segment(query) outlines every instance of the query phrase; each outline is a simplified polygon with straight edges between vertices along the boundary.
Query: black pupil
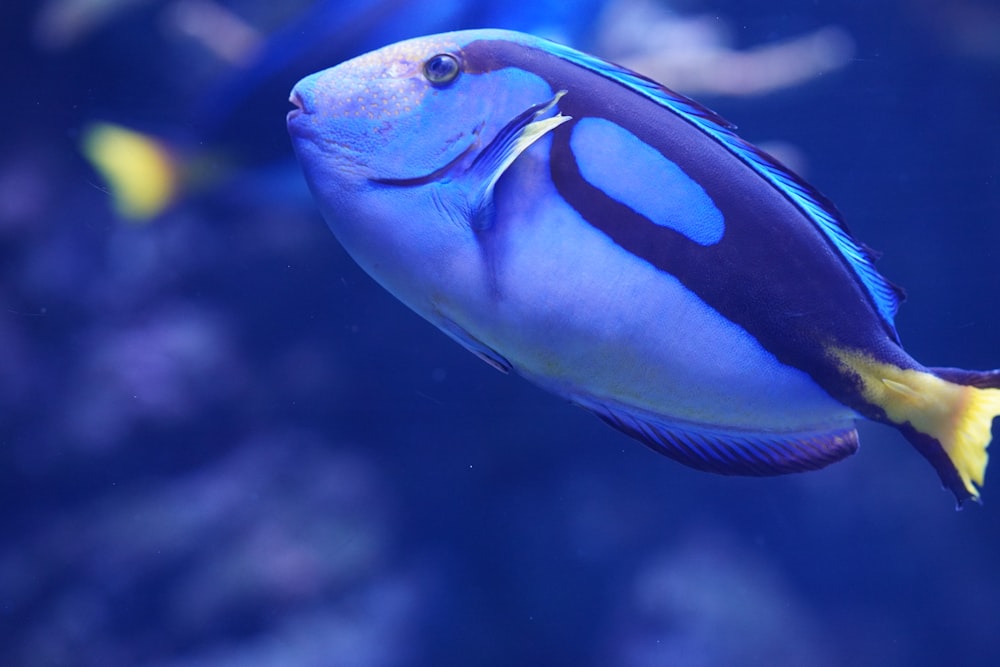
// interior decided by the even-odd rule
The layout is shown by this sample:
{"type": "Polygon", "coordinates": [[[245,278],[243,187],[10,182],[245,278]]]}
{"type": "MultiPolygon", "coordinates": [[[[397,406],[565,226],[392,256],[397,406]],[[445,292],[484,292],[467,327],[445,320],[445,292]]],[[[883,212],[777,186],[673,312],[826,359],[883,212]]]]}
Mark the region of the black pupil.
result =
{"type": "Polygon", "coordinates": [[[441,54],[433,57],[426,62],[425,67],[425,73],[428,79],[432,83],[447,83],[453,80],[457,76],[459,68],[457,60],[452,56],[448,54],[441,54]]]}

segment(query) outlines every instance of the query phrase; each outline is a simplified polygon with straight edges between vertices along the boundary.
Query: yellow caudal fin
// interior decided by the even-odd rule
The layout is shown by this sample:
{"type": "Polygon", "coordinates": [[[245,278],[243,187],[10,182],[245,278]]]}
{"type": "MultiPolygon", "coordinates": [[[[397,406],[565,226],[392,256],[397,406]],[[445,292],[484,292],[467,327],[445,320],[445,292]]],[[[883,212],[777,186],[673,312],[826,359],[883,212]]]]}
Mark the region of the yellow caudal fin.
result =
{"type": "Polygon", "coordinates": [[[151,137],[115,124],[105,123],[95,123],[85,128],[82,137],[82,151],[108,185],[116,212],[124,219],[135,222],[142,222],[152,219],[164,211],[177,196],[179,185],[178,163],[165,144],[151,137]]]}
{"type": "Polygon", "coordinates": [[[930,373],[910,371],[909,385],[888,378],[882,379],[891,394],[887,412],[907,438],[935,465],[943,481],[955,494],[960,505],[967,497],[979,501],[979,488],[983,486],[988,457],[987,449],[992,439],[992,421],[1000,412],[1000,388],[982,388],[950,382],[930,373]]]}
{"type": "Polygon", "coordinates": [[[959,505],[967,499],[979,500],[979,488],[983,486],[988,457],[987,449],[992,439],[992,424],[995,417],[1000,416],[1000,371],[977,372],[954,369],[904,369],[857,355],[845,355],[840,359],[862,378],[862,395],[870,403],[882,409],[886,416],[935,467],[944,483],[955,495],[959,505]]]}

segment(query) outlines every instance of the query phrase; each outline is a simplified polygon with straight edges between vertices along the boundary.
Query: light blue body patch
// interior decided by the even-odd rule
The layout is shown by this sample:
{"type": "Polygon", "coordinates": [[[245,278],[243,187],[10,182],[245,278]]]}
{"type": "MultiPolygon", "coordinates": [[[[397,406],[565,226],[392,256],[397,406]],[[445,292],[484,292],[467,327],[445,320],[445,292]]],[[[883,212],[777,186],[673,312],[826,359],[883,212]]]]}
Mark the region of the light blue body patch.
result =
{"type": "Polygon", "coordinates": [[[628,206],[657,225],[671,228],[702,246],[714,245],[722,239],[725,229],[725,221],[722,213],[705,190],[676,164],[618,124],[604,118],[583,118],[573,128],[571,147],[584,179],[614,199],[628,206]],[[646,178],[639,180],[632,178],[636,164],[640,164],[646,178]],[[656,197],[650,197],[650,183],[656,183],[656,197]]]}

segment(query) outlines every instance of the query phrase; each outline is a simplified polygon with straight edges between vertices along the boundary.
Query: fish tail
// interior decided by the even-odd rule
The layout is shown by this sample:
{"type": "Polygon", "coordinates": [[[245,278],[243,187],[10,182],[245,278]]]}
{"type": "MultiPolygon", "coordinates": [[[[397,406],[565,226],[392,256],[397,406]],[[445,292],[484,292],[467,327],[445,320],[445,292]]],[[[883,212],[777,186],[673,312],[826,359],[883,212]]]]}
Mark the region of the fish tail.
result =
{"type": "Polygon", "coordinates": [[[943,481],[953,490],[960,505],[967,497],[979,502],[978,487],[982,487],[989,456],[987,450],[991,442],[993,420],[1000,415],[1000,371],[970,371],[948,368],[932,368],[931,372],[948,386],[955,388],[945,393],[957,395],[951,400],[951,421],[947,423],[945,433],[939,440],[941,447],[947,455],[953,481],[956,474],[963,488],[957,490],[954,481],[950,485],[944,473],[939,469],[943,481]]]}
{"type": "Polygon", "coordinates": [[[150,220],[163,212],[177,198],[180,182],[180,163],[164,143],[152,137],[112,123],[94,123],[84,129],[81,145],[82,151],[108,185],[115,211],[124,219],[139,223],[150,220]]]}
{"type": "Polygon", "coordinates": [[[905,368],[875,360],[865,355],[840,352],[837,357],[859,379],[861,392],[866,401],[882,413],[872,415],[895,426],[936,469],[943,483],[955,495],[959,508],[968,498],[979,502],[988,460],[987,450],[992,439],[992,421],[1000,415],[1000,371],[971,371],[949,368],[905,368]]]}
{"type": "Polygon", "coordinates": [[[926,371],[907,370],[889,374],[895,376],[880,378],[885,390],[883,409],[903,434],[935,467],[944,485],[954,493],[959,507],[967,499],[980,500],[980,489],[983,485],[988,459],[987,449],[992,439],[992,422],[1000,413],[1000,374],[993,372],[978,373],[951,369],[930,369],[926,371]]]}

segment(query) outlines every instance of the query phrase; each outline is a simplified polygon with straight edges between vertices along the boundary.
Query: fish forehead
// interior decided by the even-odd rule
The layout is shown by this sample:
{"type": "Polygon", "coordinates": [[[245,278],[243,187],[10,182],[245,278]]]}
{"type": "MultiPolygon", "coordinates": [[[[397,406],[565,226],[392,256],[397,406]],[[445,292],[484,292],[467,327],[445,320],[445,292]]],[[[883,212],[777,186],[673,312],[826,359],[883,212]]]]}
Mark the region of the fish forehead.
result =
{"type": "Polygon", "coordinates": [[[293,91],[313,114],[312,124],[343,120],[373,121],[397,116],[421,105],[433,89],[422,76],[422,66],[429,54],[456,48],[455,44],[446,40],[426,39],[397,44],[366,54],[306,77],[297,83],[293,91]]]}
{"type": "Polygon", "coordinates": [[[355,181],[415,178],[435,171],[477,146],[489,141],[504,124],[528,107],[550,98],[552,92],[542,79],[530,71],[514,67],[466,68],[453,82],[436,88],[424,77],[424,64],[435,55],[448,53],[464,63],[463,44],[503,31],[466,31],[412,39],[379,49],[302,79],[293,90],[292,99],[310,112],[290,119],[289,129],[298,145],[309,146],[299,154],[319,151],[320,157],[329,156],[343,173],[354,175],[355,181]]]}
{"type": "Polygon", "coordinates": [[[329,70],[339,78],[354,83],[365,82],[375,89],[416,77],[421,75],[423,63],[430,57],[439,53],[452,53],[460,50],[460,44],[447,34],[408,40],[393,44],[344,62],[329,70]]]}
{"type": "Polygon", "coordinates": [[[415,38],[395,43],[356,57],[303,79],[296,86],[315,90],[321,88],[327,92],[327,101],[338,99],[342,101],[340,107],[348,111],[359,111],[368,116],[387,110],[391,113],[392,109],[381,102],[389,95],[397,95],[400,101],[417,106],[429,95],[436,96],[439,91],[427,82],[423,74],[424,63],[436,54],[451,54],[462,60],[463,47],[471,42],[483,40],[501,40],[507,44],[542,44],[541,40],[535,40],[517,33],[499,30],[455,31],[454,32],[415,38]]]}

